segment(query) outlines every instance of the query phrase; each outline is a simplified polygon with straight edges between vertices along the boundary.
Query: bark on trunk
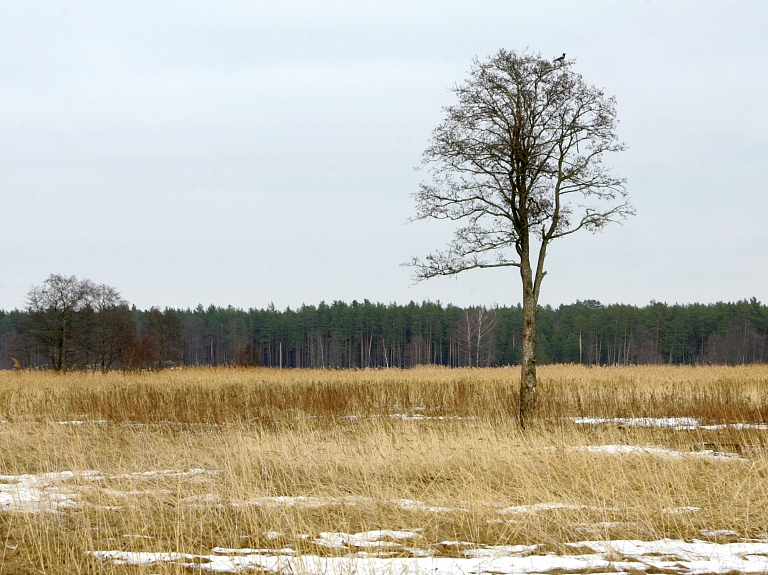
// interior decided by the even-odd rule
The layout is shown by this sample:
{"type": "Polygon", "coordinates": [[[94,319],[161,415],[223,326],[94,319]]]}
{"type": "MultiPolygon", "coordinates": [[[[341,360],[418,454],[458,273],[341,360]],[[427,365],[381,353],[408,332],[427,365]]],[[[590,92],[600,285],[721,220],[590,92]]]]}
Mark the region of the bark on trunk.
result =
{"type": "Polygon", "coordinates": [[[532,271],[526,257],[521,266],[521,274],[523,286],[523,336],[522,347],[519,422],[522,427],[526,427],[535,413],[537,403],[536,350],[536,310],[537,304],[532,271]]]}
{"type": "Polygon", "coordinates": [[[62,330],[62,341],[61,345],[60,366],[60,371],[65,372],[66,370],[66,323],[63,323],[62,330]]]}

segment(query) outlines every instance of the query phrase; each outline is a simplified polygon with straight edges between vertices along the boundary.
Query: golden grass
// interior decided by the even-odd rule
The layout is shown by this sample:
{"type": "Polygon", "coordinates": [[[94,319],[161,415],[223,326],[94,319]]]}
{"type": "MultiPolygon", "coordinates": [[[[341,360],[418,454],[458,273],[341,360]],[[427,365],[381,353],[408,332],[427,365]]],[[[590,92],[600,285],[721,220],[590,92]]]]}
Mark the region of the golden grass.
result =
{"type": "MultiPolygon", "coordinates": [[[[388,369],[351,371],[226,368],[199,368],[130,374],[112,372],[108,374],[72,372],[63,375],[44,371],[0,372],[0,418],[10,421],[48,421],[76,419],[122,422],[229,423],[276,422],[289,413],[329,418],[400,413],[417,408],[424,414],[506,420],[517,412],[518,370],[510,368],[486,369],[454,369],[426,367],[409,370],[388,369]]],[[[721,367],[651,366],[600,368],[571,366],[540,366],[540,417],[551,418],[574,416],[633,417],[686,416],[715,421],[768,421],[768,369],[764,366],[721,367]]]]}
{"type": "Polygon", "coordinates": [[[335,553],[311,542],[322,531],[358,532],[373,529],[423,529],[420,546],[448,555],[457,549],[439,546],[445,539],[487,544],[548,543],[556,550],[563,542],[607,538],[701,538],[700,530],[731,529],[744,538],[764,537],[768,519],[768,457],[763,450],[766,431],[748,428],[680,430],[573,424],[569,417],[694,417],[710,423],[768,421],[768,366],[587,368],[579,366],[540,367],[541,418],[535,427],[523,433],[515,426],[517,369],[438,369],[340,371],[244,369],[190,369],[134,374],[0,373],[0,475],[97,470],[100,478],[81,476],[61,484],[78,506],[51,513],[0,512],[0,573],[172,573],[177,566],[129,567],[101,563],[85,553],[97,549],[208,552],[214,547],[292,547],[306,553],[335,553]],[[585,451],[585,447],[602,445],[656,446],[681,453],[677,456],[658,454],[615,455],[585,451]],[[721,459],[696,455],[706,449],[742,453],[740,458],[721,459]],[[150,470],[204,470],[190,475],[139,475],[150,470]],[[559,507],[522,512],[509,507],[549,503],[559,507]],[[59,424],[75,420],[107,423],[59,424]],[[282,496],[311,498],[302,500],[277,500],[282,496]]]}

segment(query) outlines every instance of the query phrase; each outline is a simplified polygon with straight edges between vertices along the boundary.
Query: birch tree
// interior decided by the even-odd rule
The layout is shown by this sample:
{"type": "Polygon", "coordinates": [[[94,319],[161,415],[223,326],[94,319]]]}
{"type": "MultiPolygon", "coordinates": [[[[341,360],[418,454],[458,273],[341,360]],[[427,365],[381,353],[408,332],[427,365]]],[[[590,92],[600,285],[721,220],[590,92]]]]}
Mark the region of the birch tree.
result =
{"type": "Polygon", "coordinates": [[[502,50],[484,61],[474,60],[467,80],[452,89],[459,102],[443,109],[444,119],[434,130],[422,164],[431,174],[431,181],[422,183],[414,196],[416,203],[416,220],[441,219],[461,222],[447,248],[411,261],[417,281],[439,276],[451,276],[470,269],[517,267],[522,281],[523,324],[519,420],[525,426],[535,413],[537,400],[536,357],[536,315],[548,248],[553,241],[581,230],[596,232],[634,212],[628,201],[623,179],[613,176],[603,164],[604,154],[626,149],[618,139],[615,100],[585,81],[574,69],[575,60],[546,60],[538,54],[502,50]]]}

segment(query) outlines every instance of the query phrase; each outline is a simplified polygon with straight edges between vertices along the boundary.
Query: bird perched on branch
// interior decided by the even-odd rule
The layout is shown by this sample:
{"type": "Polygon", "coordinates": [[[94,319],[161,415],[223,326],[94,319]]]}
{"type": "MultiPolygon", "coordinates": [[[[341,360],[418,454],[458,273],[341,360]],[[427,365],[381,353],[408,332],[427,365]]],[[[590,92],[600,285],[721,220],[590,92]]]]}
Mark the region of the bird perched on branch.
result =
{"type": "Polygon", "coordinates": [[[562,56],[559,57],[553,60],[554,63],[560,63],[564,61],[567,54],[563,53],[562,56]]]}
{"type": "Polygon", "coordinates": [[[23,367],[21,363],[16,359],[15,358],[11,358],[11,359],[13,363],[13,368],[17,370],[19,370],[23,369],[23,367]]]}

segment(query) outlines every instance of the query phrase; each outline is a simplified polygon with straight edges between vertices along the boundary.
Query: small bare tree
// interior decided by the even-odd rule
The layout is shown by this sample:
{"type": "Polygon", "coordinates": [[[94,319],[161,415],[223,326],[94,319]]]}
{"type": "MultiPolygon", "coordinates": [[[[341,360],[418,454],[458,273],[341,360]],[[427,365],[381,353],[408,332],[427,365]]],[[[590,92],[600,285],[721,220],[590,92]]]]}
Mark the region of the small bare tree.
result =
{"type": "Polygon", "coordinates": [[[624,150],[615,133],[616,123],[615,99],[606,97],[601,89],[589,85],[572,69],[575,61],[562,58],[555,61],[544,60],[541,55],[502,50],[485,61],[474,60],[467,82],[453,88],[459,103],[444,108],[445,119],[435,128],[429,146],[423,154],[423,166],[428,167],[433,179],[414,194],[417,220],[432,218],[466,222],[456,230],[448,249],[428,255],[424,261],[413,257],[416,280],[452,275],[475,268],[519,267],[523,290],[523,338],[520,395],[520,423],[524,426],[536,411],[536,315],[547,250],[552,241],[583,229],[595,231],[634,212],[627,201],[624,180],[611,175],[601,163],[604,153],[624,150]]]}
{"type": "Polygon", "coordinates": [[[487,310],[483,305],[464,309],[460,316],[456,331],[457,346],[466,359],[466,365],[477,367],[489,365],[493,355],[492,350],[493,336],[496,325],[496,318],[493,310],[487,310]]]}

